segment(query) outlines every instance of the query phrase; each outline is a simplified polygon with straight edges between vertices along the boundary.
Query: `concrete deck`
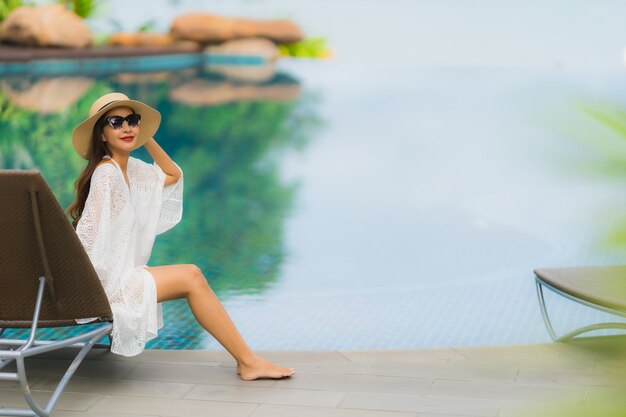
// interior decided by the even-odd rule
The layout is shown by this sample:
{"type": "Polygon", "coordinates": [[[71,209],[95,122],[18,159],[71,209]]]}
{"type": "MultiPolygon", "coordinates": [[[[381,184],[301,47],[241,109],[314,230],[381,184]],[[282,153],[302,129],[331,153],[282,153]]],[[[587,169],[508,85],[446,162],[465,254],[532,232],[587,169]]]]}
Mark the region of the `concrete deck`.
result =
{"type": "MultiPolygon", "coordinates": [[[[613,337],[566,344],[560,343],[541,345],[394,351],[261,352],[265,357],[296,369],[298,374],[287,380],[242,381],[235,375],[234,362],[225,351],[147,351],[135,358],[125,358],[101,351],[92,353],[81,366],[56,406],[53,417],[95,416],[99,417],[162,416],[192,417],[196,416],[303,417],[319,416],[348,417],[557,416],[625,416],[626,403],[626,338],[613,337]]],[[[47,399],[54,384],[68,363],[65,353],[29,362],[32,386],[37,398],[47,399]]],[[[0,382],[0,406],[25,406],[16,382],[0,382]]]]}

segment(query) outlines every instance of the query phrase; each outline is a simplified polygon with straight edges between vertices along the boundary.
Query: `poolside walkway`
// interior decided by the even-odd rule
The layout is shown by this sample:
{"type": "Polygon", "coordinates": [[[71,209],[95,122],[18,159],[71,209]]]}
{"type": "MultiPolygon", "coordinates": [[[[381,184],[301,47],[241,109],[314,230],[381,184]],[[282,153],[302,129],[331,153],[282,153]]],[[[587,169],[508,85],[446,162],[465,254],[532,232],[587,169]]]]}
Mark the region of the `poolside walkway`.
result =
{"type": "MultiPolygon", "coordinates": [[[[100,351],[92,354],[81,366],[56,407],[53,417],[207,416],[294,417],[356,417],[549,416],[626,416],[626,338],[614,337],[564,344],[392,351],[264,352],[265,357],[297,369],[297,375],[287,380],[277,381],[267,380],[243,382],[235,374],[234,363],[225,352],[207,351],[147,351],[136,358],[124,358],[100,351]]],[[[32,380],[37,397],[47,398],[52,385],[68,361],[61,355],[30,361],[32,380]]],[[[0,406],[20,406],[25,405],[15,383],[0,382],[0,406]]]]}

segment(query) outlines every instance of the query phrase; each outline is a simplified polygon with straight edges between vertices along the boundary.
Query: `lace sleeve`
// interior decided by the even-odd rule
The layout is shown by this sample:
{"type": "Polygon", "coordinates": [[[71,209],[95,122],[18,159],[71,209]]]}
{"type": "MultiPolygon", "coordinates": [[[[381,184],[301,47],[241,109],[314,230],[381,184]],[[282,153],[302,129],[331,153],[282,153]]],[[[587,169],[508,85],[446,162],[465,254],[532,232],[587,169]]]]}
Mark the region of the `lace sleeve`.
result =
{"type": "MultiPolygon", "coordinates": [[[[163,233],[178,224],[182,218],[183,206],[183,199],[184,177],[183,172],[180,166],[176,165],[180,171],[181,175],[180,179],[175,183],[164,187],[162,193],[162,202],[156,231],[157,235],[163,233]]],[[[165,175],[160,167],[154,162],[154,166],[158,173],[159,180],[161,184],[164,184],[165,179],[165,175]]]]}
{"type": "Polygon", "coordinates": [[[77,226],[76,232],[98,273],[107,268],[105,261],[110,250],[112,222],[122,210],[126,204],[123,191],[119,186],[116,169],[113,165],[103,164],[96,169],[91,179],[90,190],[81,217],[77,226]]]}

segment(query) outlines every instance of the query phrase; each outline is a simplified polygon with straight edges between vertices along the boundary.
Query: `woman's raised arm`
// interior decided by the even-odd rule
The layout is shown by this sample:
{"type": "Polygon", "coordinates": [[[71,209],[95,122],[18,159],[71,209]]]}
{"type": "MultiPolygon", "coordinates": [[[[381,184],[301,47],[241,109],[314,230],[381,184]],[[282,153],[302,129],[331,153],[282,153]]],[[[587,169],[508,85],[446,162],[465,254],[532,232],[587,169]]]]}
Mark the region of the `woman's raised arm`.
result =
{"type": "Polygon", "coordinates": [[[163,171],[166,175],[165,182],[165,186],[176,183],[181,178],[182,174],[180,170],[169,156],[153,138],[150,138],[144,145],[151,156],[156,163],[163,171]]]}

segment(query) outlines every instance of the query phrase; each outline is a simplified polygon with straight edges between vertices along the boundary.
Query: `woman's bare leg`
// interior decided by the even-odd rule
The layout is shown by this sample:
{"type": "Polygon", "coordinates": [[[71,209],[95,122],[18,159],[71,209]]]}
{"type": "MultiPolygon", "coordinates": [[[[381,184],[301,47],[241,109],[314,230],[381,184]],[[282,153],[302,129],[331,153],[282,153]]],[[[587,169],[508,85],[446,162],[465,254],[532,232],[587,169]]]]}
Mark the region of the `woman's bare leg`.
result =
{"type": "Polygon", "coordinates": [[[169,265],[171,266],[148,267],[146,268],[155,279],[158,302],[182,298],[186,298],[194,316],[199,323],[204,328],[224,346],[237,362],[237,372],[243,380],[252,380],[260,378],[281,378],[293,375],[293,369],[280,367],[259,357],[250,350],[222,305],[208,284],[200,269],[194,265],[169,265]]]}

